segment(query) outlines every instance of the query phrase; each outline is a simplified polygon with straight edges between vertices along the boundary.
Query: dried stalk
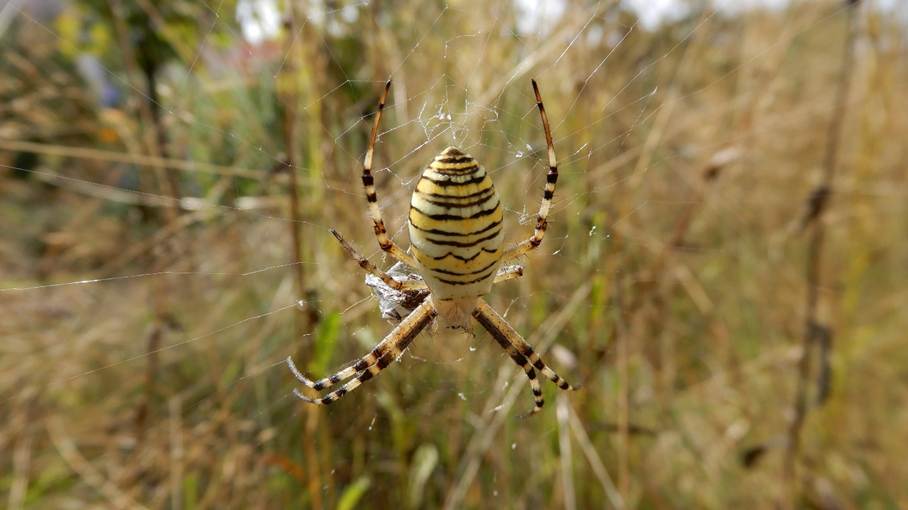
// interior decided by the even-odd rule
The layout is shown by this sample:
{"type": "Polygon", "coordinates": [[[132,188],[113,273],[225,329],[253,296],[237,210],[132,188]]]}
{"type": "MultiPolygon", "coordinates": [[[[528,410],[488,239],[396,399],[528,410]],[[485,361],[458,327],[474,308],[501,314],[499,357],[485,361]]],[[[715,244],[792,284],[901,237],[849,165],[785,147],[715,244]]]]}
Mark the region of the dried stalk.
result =
{"type": "Polygon", "coordinates": [[[822,258],[825,241],[825,228],[823,217],[828,209],[836,172],[840,142],[854,67],[854,45],[857,34],[857,9],[860,0],[847,0],[847,35],[844,42],[842,65],[837,83],[835,101],[827,132],[827,142],[823,163],[821,181],[810,195],[802,226],[809,230],[805,270],[806,292],[805,327],[801,350],[798,361],[796,387],[791,420],[788,430],[783,471],[783,477],[796,490],[798,483],[796,475],[796,464],[801,444],[801,434],[807,411],[807,397],[811,365],[811,353],[813,345],[831,337],[831,329],[820,321],[819,314],[820,291],[822,284],[822,258]]]}
{"type": "Polygon", "coordinates": [[[570,430],[569,421],[570,409],[568,400],[564,394],[560,394],[556,400],[556,415],[558,426],[558,438],[562,488],[564,500],[564,506],[565,510],[576,510],[577,506],[574,477],[573,472],[573,458],[570,439],[570,430]]]}
{"type": "Polygon", "coordinates": [[[624,502],[617,490],[599,454],[596,450],[590,439],[580,418],[574,410],[570,408],[570,424],[581,450],[586,457],[590,465],[606,496],[613,507],[620,509],[624,508],[624,502]]]}
{"type": "MultiPolygon", "coordinates": [[[[302,303],[306,303],[306,276],[303,265],[299,263],[303,259],[302,218],[297,172],[298,150],[296,130],[299,100],[299,63],[304,61],[301,44],[297,44],[297,38],[302,28],[299,23],[296,3],[292,2],[288,6],[288,12],[285,20],[286,40],[283,54],[287,56],[281,71],[283,87],[278,91],[283,110],[282,131],[286,155],[284,165],[289,178],[288,189],[291,220],[288,224],[290,232],[292,260],[295,271],[295,284],[298,298],[302,303]]],[[[315,446],[322,409],[307,406],[304,412],[303,424],[305,432],[303,442],[307,469],[309,473],[307,479],[308,494],[312,508],[326,508],[322,496],[321,464],[315,446]]],[[[316,324],[317,316],[313,307],[307,304],[304,313],[296,313],[293,338],[301,338],[316,324]]]]}
{"type": "Polygon", "coordinates": [[[61,457],[72,470],[90,487],[95,490],[106,499],[112,508],[127,508],[140,509],[146,507],[133,500],[127,492],[105,476],[88,461],[79,451],[71,436],[67,435],[61,417],[52,417],[47,420],[46,426],[49,438],[61,457]]]}
{"type": "MultiPolygon", "coordinates": [[[[83,147],[33,142],[21,140],[12,140],[0,139],[0,150],[15,152],[24,152],[52,156],[58,156],[73,159],[84,159],[115,163],[123,163],[131,165],[156,168],[194,173],[199,173],[260,179],[262,171],[253,169],[223,165],[202,161],[194,161],[120,152],[89,147],[83,147]]],[[[175,201],[173,208],[180,203],[175,201]]],[[[158,197],[163,201],[167,197],[158,197]]]]}
{"type": "MultiPolygon", "coordinates": [[[[137,81],[140,75],[144,81],[145,93],[138,101],[138,113],[143,125],[144,146],[151,159],[157,163],[155,167],[158,184],[164,195],[170,199],[172,206],[164,208],[165,225],[177,224],[179,217],[180,192],[176,174],[159,163],[167,159],[166,144],[166,135],[162,121],[156,82],[157,69],[152,61],[142,65],[130,42],[130,29],[121,0],[109,0],[112,19],[124,56],[124,63],[131,81],[137,81]]],[[[166,280],[153,286],[152,293],[155,320],[146,342],[147,363],[143,399],[136,411],[134,419],[137,439],[140,443],[144,437],[155,394],[155,383],[159,362],[158,356],[163,335],[168,325],[174,322],[167,300],[172,293],[166,280]]],[[[174,242],[162,245],[163,252],[155,255],[154,271],[162,271],[166,268],[165,257],[175,249],[174,242]]]]}
{"type": "Polygon", "coordinates": [[[618,484],[621,497],[623,501],[628,501],[630,485],[629,451],[630,443],[629,425],[630,421],[629,398],[629,333],[627,324],[624,317],[623,278],[617,278],[614,283],[614,292],[613,301],[615,316],[615,340],[617,344],[618,356],[618,375],[620,390],[618,410],[618,433],[619,437],[618,458],[618,484]]]}

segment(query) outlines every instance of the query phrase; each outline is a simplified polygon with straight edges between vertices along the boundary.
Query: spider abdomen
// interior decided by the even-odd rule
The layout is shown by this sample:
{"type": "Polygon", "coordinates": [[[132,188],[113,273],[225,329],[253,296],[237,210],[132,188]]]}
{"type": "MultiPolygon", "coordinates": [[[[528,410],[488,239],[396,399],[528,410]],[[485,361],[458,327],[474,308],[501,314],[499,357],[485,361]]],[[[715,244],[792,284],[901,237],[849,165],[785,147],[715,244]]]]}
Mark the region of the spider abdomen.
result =
{"type": "Polygon", "coordinates": [[[423,173],[412,196],[409,217],[409,233],[413,254],[422,267],[422,275],[438,300],[478,297],[488,293],[497,271],[501,256],[503,214],[498,195],[490,178],[472,157],[450,146],[440,153],[423,173]]]}

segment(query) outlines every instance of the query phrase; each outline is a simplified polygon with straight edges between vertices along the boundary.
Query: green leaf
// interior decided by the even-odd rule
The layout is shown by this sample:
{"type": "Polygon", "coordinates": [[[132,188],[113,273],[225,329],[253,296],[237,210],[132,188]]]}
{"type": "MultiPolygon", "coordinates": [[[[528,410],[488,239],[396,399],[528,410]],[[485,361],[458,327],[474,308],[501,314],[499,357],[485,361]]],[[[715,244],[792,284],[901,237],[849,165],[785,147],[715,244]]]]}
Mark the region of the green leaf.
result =
{"type": "Polygon", "coordinates": [[[439,457],[438,451],[434,445],[426,443],[420,446],[415,452],[410,471],[408,494],[409,506],[412,508],[419,508],[422,502],[425,485],[429,477],[437,464],[439,457]]]}
{"type": "Polygon", "coordinates": [[[199,499],[198,493],[199,483],[198,475],[196,473],[192,473],[184,477],[182,484],[183,486],[183,507],[188,510],[194,510],[197,506],[196,504],[199,499]]]}
{"type": "Polygon", "coordinates": [[[370,479],[364,476],[359,478],[345,489],[338,503],[337,510],[351,510],[355,507],[370,485],[370,479]]]}
{"type": "Polygon", "coordinates": [[[324,373],[327,368],[330,361],[340,332],[341,320],[340,314],[336,313],[331,313],[324,317],[320,323],[316,332],[313,357],[308,366],[309,373],[320,374],[324,373]]]}

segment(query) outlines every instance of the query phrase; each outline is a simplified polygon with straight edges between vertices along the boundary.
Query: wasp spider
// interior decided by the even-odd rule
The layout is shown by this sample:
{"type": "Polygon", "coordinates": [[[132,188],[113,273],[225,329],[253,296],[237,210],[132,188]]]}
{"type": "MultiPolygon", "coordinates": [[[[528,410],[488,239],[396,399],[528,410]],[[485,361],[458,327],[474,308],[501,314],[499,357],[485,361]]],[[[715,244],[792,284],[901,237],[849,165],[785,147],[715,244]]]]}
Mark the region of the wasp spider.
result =
{"type": "Polygon", "coordinates": [[[575,389],[547,365],[517,331],[482,299],[495,283],[523,275],[520,266],[505,264],[519,258],[540,245],[547,227],[547,217],[555,189],[558,173],[551,132],[537,84],[533,79],[532,84],[546,139],[549,168],[534,231],[530,238],[509,249],[502,250],[502,231],[503,213],[498,194],[485,170],[470,156],[453,147],[446,148],[425,169],[412,195],[409,213],[410,252],[403,251],[389,236],[379,208],[372,171],[374,147],[386,98],[391,82],[387,82],[380,100],[363,165],[362,180],[375,235],[382,250],[413,270],[418,276],[396,278],[378,268],[358,253],[335,230],[331,231],[347,252],[373,279],[382,282],[377,285],[398,297],[393,299],[409,312],[399,325],[365,356],[331,376],[312,382],[298,370],[289,356],[286,361],[294,376],[307,387],[320,392],[346,380],[342,387],[319,398],[310,398],[297,389],[293,392],[305,402],[323,405],[336,401],[376,375],[397,359],[423,329],[437,318],[450,327],[470,330],[471,317],[481,324],[524,371],[529,379],[535,402],[531,413],[539,412],[544,403],[537,370],[563,390],[575,389]]]}

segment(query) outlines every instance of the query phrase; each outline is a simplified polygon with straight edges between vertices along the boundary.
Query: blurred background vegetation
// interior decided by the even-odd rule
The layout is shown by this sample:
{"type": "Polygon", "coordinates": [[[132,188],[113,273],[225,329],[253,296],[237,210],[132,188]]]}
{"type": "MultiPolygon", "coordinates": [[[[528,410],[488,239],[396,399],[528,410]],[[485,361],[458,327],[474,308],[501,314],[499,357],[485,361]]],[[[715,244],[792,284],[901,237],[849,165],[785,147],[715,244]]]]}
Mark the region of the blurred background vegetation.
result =
{"type": "Polygon", "coordinates": [[[882,1],[725,2],[517,1],[292,1],[8,0],[0,6],[0,483],[0,495],[9,508],[577,508],[908,508],[908,348],[908,242],[906,5],[882,1]],[[547,407],[539,416],[520,419],[533,402],[524,376],[485,334],[424,333],[395,366],[330,408],[307,408],[289,393],[296,383],[282,362],[290,354],[312,375],[323,376],[364,352],[388,331],[356,265],[345,258],[327,229],[336,227],[377,263],[387,266],[371,235],[358,177],[368,129],[382,83],[391,76],[395,83],[377,154],[379,196],[391,231],[406,246],[406,203],[420,168],[447,144],[469,150],[492,174],[506,204],[509,240],[528,235],[544,182],[544,142],[528,79],[539,80],[553,126],[562,175],[545,244],[525,260],[526,277],[498,286],[489,299],[581,391],[566,395],[545,384],[547,407]],[[672,6],[664,18],[655,18],[655,4],[672,6]]]}

